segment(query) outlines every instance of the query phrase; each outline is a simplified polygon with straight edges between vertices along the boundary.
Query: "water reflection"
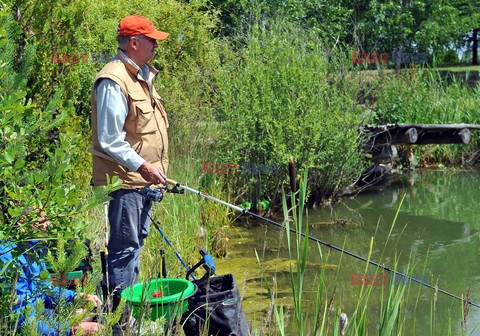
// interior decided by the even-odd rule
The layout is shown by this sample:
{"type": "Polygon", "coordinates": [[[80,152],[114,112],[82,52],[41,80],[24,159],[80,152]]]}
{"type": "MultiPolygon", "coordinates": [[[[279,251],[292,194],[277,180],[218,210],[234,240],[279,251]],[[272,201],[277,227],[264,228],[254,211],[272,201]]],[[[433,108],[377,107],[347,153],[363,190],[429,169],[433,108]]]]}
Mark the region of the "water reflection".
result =
{"type": "MultiPolygon", "coordinates": [[[[375,237],[372,258],[391,267],[398,261],[397,269],[404,272],[412,255],[416,266],[408,272],[415,275],[428,275],[430,280],[438,283],[439,287],[460,296],[471,286],[471,301],[480,302],[480,288],[477,281],[480,277],[479,240],[480,217],[478,207],[480,203],[480,174],[476,172],[419,171],[396,179],[389,188],[380,193],[363,193],[333,206],[309,211],[310,234],[323,240],[363,256],[368,254],[371,237],[375,237]],[[404,195],[404,201],[389,242],[386,241],[397,210],[404,195]]],[[[287,306],[291,304],[288,255],[284,236],[277,228],[254,222],[249,222],[232,228],[229,258],[218,262],[218,269],[223,272],[234,272],[243,290],[245,311],[258,327],[263,324],[270,302],[263,281],[264,274],[269,281],[276,280],[280,293],[280,302],[287,306]]],[[[308,291],[315,291],[321,266],[325,267],[327,278],[327,289],[331,295],[335,291],[334,305],[351,315],[358,298],[360,286],[352,286],[352,273],[374,274],[376,270],[372,266],[366,270],[363,262],[322,247],[324,259],[328,253],[328,262],[322,263],[316,246],[311,243],[306,285],[308,291]]],[[[433,290],[412,286],[409,290],[409,308],[417,328],[418,335],[430,334],[430,312],[433,290]],[[418,307],[414,309],[416,293],[420,296],[418,307]]],[[[450,315],[452,325],[460,327],[462,304],[439,293],[436,303],[436,328],[439,332],[449,321],[450,315]]],[[[373,286],[369,309],[369,327],[373,333],[376,329],[382,297],[382,286],[373,286]]],[[[471,306],[467,325],[471,331],[480,324],[480,309],[471,306]]]]}

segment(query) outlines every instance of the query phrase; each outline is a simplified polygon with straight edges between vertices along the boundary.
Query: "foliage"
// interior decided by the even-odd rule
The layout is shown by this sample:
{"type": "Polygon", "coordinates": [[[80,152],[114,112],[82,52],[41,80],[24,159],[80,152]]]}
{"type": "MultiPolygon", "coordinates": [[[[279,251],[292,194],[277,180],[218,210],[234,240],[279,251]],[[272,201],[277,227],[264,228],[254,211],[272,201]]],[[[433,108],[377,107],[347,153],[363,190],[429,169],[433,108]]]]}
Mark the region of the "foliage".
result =
{"type": "Polygon", "coordinates": [[[245,0],[235,1],[229,1],[213,0],[212,3],[214,7],[220,10],[220,15],[221,25],[219,31],[221,36],[235,36],[235,34],[246,33],[254,24],[259,22],[263,25],[269,25],[272,18],[281,17],[287,21],[292,23],[296,23],[309,30],[313,29],[320,36],[333,43],[338,40],[345,41],[348,35],[348,31],[344,29],[349,22],[349,17],[352,10],[346,7],[342,2],[329,0],[268,0],[261,0],[253,2],[245,0]]]}
{"type": "MultiPolygon", "coordinates": [[[[53,131],[65,122],[66,112],[55,112],[61,89],[44,110],[40,109],[30,99],[26,100],[26,86],[31,74],[31,66],[35,53],[35,48],[29,44],[25,45],[21,62],[15,65],[16,50],[6,41],[12,37],[12,20],[4,6],[0,13],[0,59],[0,80],[2,88],[0,92],[0,220],[0,242],[11,242],[20,243],[33,238],[55,236],[62,231],[67,237],[82,236],[88,219],[82,213],[108,198],[107,194],[119,184],[96,189],[89,200],[84,202],[85,191],[70,183],[69,174],[71,167],[72,154],[76,149],[78,138],[59,135],[57,139],[51,137],[53,131]]],[[[15,262],[5,264],[0,262],[2,309],[0,316],[7,316],[6,311],[15,298],[15,294],[3,290],[4,286],[14,284],[17,273],[15,269],[15,262]]]]}
{"type": "MultiPolygon", "coordinates": [[[[373,107],[376,122],[463,122],[478,123],[479,89],[467,88],[458,81],[446,81],[433,72],[413,71],[401,77],[380,78],[364,91],[350,66],[349,49],[389,52],[400,45],[406,50],[428,51],[441,58],[480,22],[477,9],[472,2],[458,0],[447,3],[430,0],[399,3],[391,0],[359,1],[309,0],[264,1],[165,0],[158,7],[150,1],[63,1],[6,1],[0,14],[0,85],[0,240],[24,241],[38,235],[51,237],[61,233],[67,237],[88,234],[97,240],[104,235],[93,222],[101,217],[92,206],[108,199],[106,195],[116,186],[88,190],[90,156],[83,150],[90,144],[89,112],[92,81],[105,62],[93,63],[92,53],[101,52],[112,54],[116,51],[116,27],[120,18],[135,13],[148,16],[158,28],[169,32],[171,37],[160,43],[154,64],[160,71],[155,84],[165,101],[171,127],[172,149],[170,176],[223,199],[230,194],[254,200],[277,197],[287,175],[287,161],[291,156],[301,175],[308,170],[310,190],[317,200],[333,195],[354,180],[363,167],[357,130],[359,124],[369,121],[369,113],[362,99],[377,90],[373,107]],[[281,166],[279,175],[236,174],[224,176],[200,175],[202,159],[222,163],[275,163],[281,166]],[[54,51],[89,54],[86,62],[63,57],[63,63],[53,63],[54,51]],[[47,220],[55,224],[40,233],[34,228],[47,220]],[[228,38],[218,41],[213,35],[217,33],[228,38]],[[83,215],[89,209],[92,219],[83,215]]],[[[228,209],[191,195],[169,195],[155,214],[172,243],[190,265],[197,260],[196,250],[207,246],[224,256],[227,240],[224,229],[228,223],[228,209]]],[[[158,274],[158,249],[164,245],[159,235],[152,233],[142,256],[142,279],[158,274]]],[[[435,148],[428,154],[436,159],[446,157],[451,161],[467,154],[479,143],[477,137],[467,149],[449,147],[435,148]]],[[[184,273],[171,253],[166,252],[171,274],[184,273]]],[[[298,304],[301,300],[301,278],[291,280],[298,304]]],[[[298,329],[304,328],[301,304],[296,316],[298,329]]],[[[400,293],[392,293],[390,308],[398,307],[400,293]]],[[[360,315],[356,330],[362,332],[366,315],[360,315]]],[[[0,263],[0,277],[13,265],[0,263]]],[[[283,310],[276,310],[278,320],[284,329],[283,310]]],[[[9,293],[2,291],[2,303],[9,304],[9,293]]],[[[108,315],[109,325],[118,318],[108,315]]],[[[297,263],[301,277],[302,260],[297,263]]]]}
{"type": "Polygon", "coordinates": [[[29,88],[28,97],[34,97],[43,108],[47,103],[47,98],[57,91],[59,86],[65,87],[65,94],[62,98],[61,103],[72,110],[72,123],[63,126],[86,135],[86,139],[90,139],[88,123],[90,112],[90,99],[92,83],[96,74],[117,51],[116,30],[119,21],[122,17],[132,14],[146,15],[155,23],[157,28],[171,33],[169,38],[159,44],[156,60],[151,63],[161,71],[157,77],[156,88],[164,99],[170,119],[171,129],[181,136],[188,133],[195,137],[198,123],[209,118],[211,106],[210,90],[212,69],[216,66],[216,46],[211,34],[217,25],[216,12],[209,9],[207,0],[198,0],[187,2],[172,0],[164,1],[152,11],[152,1],[72,1],[56,0],[51,2],[37,1],[20,1],[10,6],[16,17],[15,29],[17,33],[16,42],[21,45],[27,42],[37,46],[37,57],[32,70],[39,75],[29,88]],[[53,56],[54,52],[66,53],[60,57],[53,56]],[[99,53],[104,53],[100,60],[95,57],[99,53]],[[79,54],[86,54],[85,58],[79,54]]]}
{"type": "Polygon", "coordinates": [[[217,75],[218,125],[221,129],[222,136],[218,143],[218,162],[238,163],[247,162],[258,164],[276,164],[280,166],[279,174],[266,174],[254,175],[244,171],[235,175],[227,175],[228,182],[238,194],[248,191],[247,199],[254,201],[274,195],[280,183],[286,180],[288,159],[292,156],[298,170],[311,169],[311,185],[313,190],[318,191],[317,200],[333,194],[350,182],[361,169],[360,154],[357,148],[359,141],[357,129],[362,120],[362,112],[357,104],[358,86],[354,81],[348,81],[345,74],[346,60],[333,53],[328,54],[324,43],[314,34],[282,20],[269,23],[270,28],[256,25],[245,38],[237,37],[247,45],[236,52],[231,51],[236,48],[225,42],[223,49],[224,62],[217,75]]]}
{"type": "Polygon", "coordinates": [[[359,50],[366,53],[379,52],[391,53],[394,49],[401,48],[406,52],[430,52],[430,60],[438,57],[454,45],[459,49],[469,42],[466,38],[473,29],[480,26],[480,17],[478,13],[478,5],[471,1],[460,0],[445,2],[430,0],[423,0],[400,2],[394,0],[352,1],[313,0],[301,1],[297,0],[271,1],[222,1],[214,0],[213,5],[221,11],[220,17],[222,24],[220,31],[223,35],[232,36],[239,30],[245,33],[256,21],[268,26],[270,18],[279,16],[290,22],[298,23],[308,30],[313,30],[330,43],[348,44],[352,50],[359,50]]]}
{"type": "MultiPolygon", "coordinates": [[[[51,138],[51,131],[65,122],[66,112],[56,112],[56,105],[61,89],[44,110],[40,110],[31,100],[26,100],[26,87],[31,71],[30,65],[35,53],[34,47],[26,44],[22,61],[18,68],[14,64],[14,51],[6,40],[6,33],[4,29],[0,41],[2,48],[2,61],[0,65],[0,77],[2,88],[0,95],[0,153],[0,182],[1,188],[0,209],[0,219],[3,224],[0,230],[0,239],[23,240],[33,236],[36,230],[31,224],[42,224],[38,220],[40,209],[47,212],[48,219],[56,224],[48,228],[48,233],[63,232],[78,233],[84,224],[83,220],[72,220],[79,213],[106,199],[107,188],[96,190],[92,199],[84,204],[81,200],[84,192],[69,183],[68,174],[72,157],[71,153],[75,151],[77,139],[61,135],[57,138],[51,138]]],[[[9,27],[10,18],[4,9],[1,19],[1,27],[9,27]]]]}
{"type": "Polygon", "coordinates": [[[379,78],[376,84],[378,88],[378,98],[376,112],[376,118],[379,123],[393,123],[398,122],[413,123],[480,123],[480,113],[478,113],[480,101],[477,88],[469,87],[453,76],[446,79],[441,77],[440,73],[433,70],[420,70],[409,72],[401,76],[379,78]]]}

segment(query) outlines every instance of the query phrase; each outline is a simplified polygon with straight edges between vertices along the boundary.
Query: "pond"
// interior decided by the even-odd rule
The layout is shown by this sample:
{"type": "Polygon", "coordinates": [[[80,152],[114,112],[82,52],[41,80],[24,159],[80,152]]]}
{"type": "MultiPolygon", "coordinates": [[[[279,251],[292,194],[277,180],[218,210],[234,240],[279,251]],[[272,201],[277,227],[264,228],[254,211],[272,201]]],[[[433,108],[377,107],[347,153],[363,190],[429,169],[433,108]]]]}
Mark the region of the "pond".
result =
{"type": "MultiPolygon", "coordinates": [[[[480,251],[479,231],[480,227],[480,173],[424,170],[401,175],[386,189],[380,192],[363,193],[332,206],[308,210],[308,219],[310,235],[365,257],[369,254],[370,238],[374,237],[371,259],[393,268],[397,262],[397,270],[438,285],[442,289],[459,296],[465,295],[471,286],[471,302],[480,303],[480,260],[478,256],[480,251]],[[404,196],[404,200],[393,228],[394,218],[404,196]],[[386,240],[392,227],[391,237],[386,240]]],[[[243,307],[248,317],[257,329],[263,329],[271,316],[268,312],[271,307],[265,279],[272,285],[275,279],[277,290],[277,304],[285,307],[291,322],[293,321],[288,252],[285,235],[282,230],[268,223],[249,220],[233,225],[229,233],[229,254],[226,259],[216,261],[219,273],[232,273],[236,276],[243,299],[243,307]]],[[[325,247],[321,248],[323,263],[318,248],[312,241],[310,247],[305,281],[306,285],[305,305],[310,306],[315,303],[315,295],[321,271],[325,271],[325,282],[329,301],[333,294],[332,309],[339,309],[350,317],[355,308],[362,285],[351,284],[359,280],[355,273],[370,276],[376,274],[374,265],[367,268],[364,262],[325,247]]],[[[412,284],[394,283],[391,274],[387,285],[370,285],[372,291],[368,306],[368,328],[371,334],[377,330],[381,303],[388,286],[408,286],[407,308],[411,317],[406,323],[415,323],[415,335],[431,334],[431,318],[434,314],[434,334],[442,334],[451,323],[454,332],[459,332],[462,319],[462,303],[441,293],[435,294],[435,290],[412,284]]],[[[480,325],[480,309],[471,305],[467,320],[467,330],[471,331],[480,325]]],[[[385,271],[377,272],[384,277],[390,273],[385,271]]],[[[480,333],[480,327],[472,333],[480,333]]]]}

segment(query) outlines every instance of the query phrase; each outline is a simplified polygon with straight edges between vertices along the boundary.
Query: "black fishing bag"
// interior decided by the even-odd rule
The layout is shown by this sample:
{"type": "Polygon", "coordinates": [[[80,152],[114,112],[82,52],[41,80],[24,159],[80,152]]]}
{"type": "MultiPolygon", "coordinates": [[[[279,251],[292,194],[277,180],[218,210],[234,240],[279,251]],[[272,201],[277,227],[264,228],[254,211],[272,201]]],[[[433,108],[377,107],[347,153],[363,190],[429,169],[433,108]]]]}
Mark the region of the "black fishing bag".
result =
{"type": "Polygon", "coordinates": [[[187,312],[183,315],[184,325],[184,331],[187,336],[195,336],[204,335],[204,329],[208,328],[208,335],[229,336],[245,336],[252,335],[249,323],[243,311],[241,303],[241,299],[234,276],[230,274],[197,280],[193,282],[197,285],[198,290],[193,296],[189,298],[189,306],[187,312]]]}

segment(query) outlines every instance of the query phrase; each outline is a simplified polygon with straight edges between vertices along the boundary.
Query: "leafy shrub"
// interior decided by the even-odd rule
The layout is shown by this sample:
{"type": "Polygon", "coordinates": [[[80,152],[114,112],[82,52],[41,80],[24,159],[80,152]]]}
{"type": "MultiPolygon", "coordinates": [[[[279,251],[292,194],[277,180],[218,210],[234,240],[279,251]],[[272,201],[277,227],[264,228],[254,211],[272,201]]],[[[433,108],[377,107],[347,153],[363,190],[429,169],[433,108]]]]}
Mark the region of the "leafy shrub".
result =
{"type": "MultiPolygon", "coordinates": [[[[82,213],[99,203],[108,199],[106,194],[119,184],[96,189],[88,201],[84,201],[84,195],[90,193],[71,183],[70,176],[72,153],[78,151],[78,137],[72,137],[62,134],[52,138],[52,130],[62,126],[66,119],[67,112],[54,113],[58,96],[53,97],[51,103],[43,110],[30,100],[26,100],[26,86],[31,74],[30,65],[35,54],[35,48],[28,44],[24,46],[22,61],[17,67],[13,59],[18,50],[6,41],[10,36],[12,19],[4,7],[0,12],[0,86],[0,96],[0,242],[23,242],[39,235],[38,225],[43,224],[46,219],[43,210],[51,224],[41,235],[50,236],[63,232],[67,237],[80,236],[88,220],[82,213]]],[[[16,272],[6,272],[13,267],[13,263],[5,264],[0,261],[0,287],[14,282],[16,272]],[[7,273],[9,277],[5,280],[7,273]]],[[[6,316],[5,312],[11,303],[10,292],[1,290],[0,316],[6,316]]]]}
{"type": "Polygon", "coordinates": [[[93,79],[108,59],[95,59],[91,56],[101,53],[106,56],[115,54],[117,50],[116,31],[120,19],[131,14],[146,15],[160,29],[170,33],[169,39],[159,43],[156,60],[151,63],[161,71],[157,77],[156,88],[164,99],[172,131],[181,136],[188,134],[197,135],[197,125],[211,116],[211,75],[217,63],[215,41],[212,36],[217,24],[216,11],[210,9],[206,0],[198,0],[187,2],[172,0],[164,1],[152,10],[153,5],[151,1],[102,1],[88,0],[84,1],[55,1],[47,4],[41,1],[23,2],[17,8],[11,7],[19,14],[15,24],[18,44],[22,45],[27,41],[37,46],[36,59],[33,70],[37,75],[34,79],[28,95],[35,97],[41,107],[46,106],[48,99],[61,85],[66,89],[61,104],[72,109],[75,115],[82,118],[73,118],[70,127],[85,134],[86,143],[90,142],[89,120],[90,116],[90,98],[93,79]],[[62,63],[53,63],[54,58],[52,52],[63,52],[71,57],[60,57],[62,63]],[[74,53],[87,53],[87,58],[71,58],[74,53]]]}
{"type": "Polygon", "coordinates": [[[237,193],[248,192],[248,197],[255,202],[262,197],[272,197],[278,189],[278,185],[286,180],[288,159],[292,156],[298,169],[312,169],[310,187],[315,191],[317,200],[334,194],[351,182],[362,169],[359,145],[358,127],[361,122],[362,112],[356,101],[358,88],[354,80],[347,80],[345,73],[347,61],[332,51],[314,34],[282,20],[269,22],[268,28],[256,24],[247,36],[236,37],[237,45],[229,45],[226,41],[223,46],[223,63],[217,75],[218,95],[218,123],[222,134],[218,144],[218,161],[232,163],[251,162],[261,164],[280,164],[280,175],[237,174],[228,176],[230,184],[237,193]]]}
{"type": "MultiPolygon", "coordinates": [[[[57,103],[62,92],[60,88],[44,110],[40,109],[30,100],[26,100],[26,85],[31,73],[30,65],[35,54],[35,48],[29,44],[25,45],[22,63],[16,68],[13,59],[16,52],[6,41],[7,34],[5,28],[0,34],[0,43],[2,50],[2,59],[0,63],[0,79],[2,87],[0,94],[0,110],[2,114],[0,121],[0,168],[1,193],[0,202],[0,219],[4,224],[0,229],[0,239],[11,238],[21,239],[30,237],[32,233],[30,225],[37,220],[35,212],[30,216],[26,215],[34,208],[48,209],[48,218],[57,223],[51,230],[66,230],[77,232],[82,223],[73,221],[72,216],[91,207],[104,198],[106,190],[99,188],[91,202],[83,203],[80,196],[86,193],[71,183],[69,173],[72,154],[80,150],[77,146],[80,135],[74,136],[61,134],[53,137],[51,133],[66,122],[67,112],[57,110],[57,103]],[[19,224],[23,230],[17,231],[19,224]]],[[[8,27],[10,19],[4,10],[0,17],[1,27],[8,27]]]]}

